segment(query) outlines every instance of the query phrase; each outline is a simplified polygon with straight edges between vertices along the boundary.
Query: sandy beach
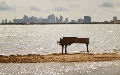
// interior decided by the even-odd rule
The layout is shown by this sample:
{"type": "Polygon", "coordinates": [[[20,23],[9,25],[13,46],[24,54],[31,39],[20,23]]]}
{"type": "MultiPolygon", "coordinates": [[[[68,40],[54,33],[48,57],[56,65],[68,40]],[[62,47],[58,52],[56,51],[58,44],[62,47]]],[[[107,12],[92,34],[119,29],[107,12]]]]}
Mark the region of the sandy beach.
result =
{"type": "Polygon", "coordinates": [[[98,54],[100,53],[96,54],[94,54],[90,53],[92,54],[80,53],[75,53],[73,54],[68,54],[64,55],[60,54],[56,54],[42,55],[35,54],[21,55],[14,55],[6,56],[0,55],[0,63],[34,63],[49,62],[92,62],[107,61],[120,60],[120,54],[114,53],[108,53],[98,54]]]}

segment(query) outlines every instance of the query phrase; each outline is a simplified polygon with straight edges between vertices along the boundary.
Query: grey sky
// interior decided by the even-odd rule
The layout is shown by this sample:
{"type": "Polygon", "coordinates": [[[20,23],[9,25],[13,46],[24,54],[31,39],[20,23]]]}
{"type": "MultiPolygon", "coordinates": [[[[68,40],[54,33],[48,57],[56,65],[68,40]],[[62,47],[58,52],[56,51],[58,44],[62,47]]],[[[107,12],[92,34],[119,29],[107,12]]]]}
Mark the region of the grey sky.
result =
{"type": "Polygon", "coordinates": [[[30,10],[33,11],[42,11],[38,8],[33,6],[34,7],[30,7],[30,10]]]}
{"type": "Polygon", "coordinates": [[[109,7],[107,8],[111,7],[110,8],[115,6],[111,3],[104,3],[100,6],[103,7],[109,7]]]}
{"type": "Polygon", "coordinates": [[[61,15],[60,14],[64,16],[64,17],[68,17],[70,20],[73,19],[83,18],[83,16],[87,15],[92,17],[93,20],[91,21],[96,21],[111,20],[113,16],[118,16],[116,17],[120,18],[120,0],[0,0],[0,20],[4,19],[6,18],[10,20],[14,18],[14,16],[15,14],[17,18],[19,18],[23,17],[24,14],[30,16],[35,16],[39,17],[43,16],[44,18],[48,16],[48,15],[53,13],[54,14],[57,16],[61,15]]]}
{"type": "Polygon", "coordinates": [[[13,8],[5,3],[7,2],[2,1],[1,3],[0,1],[0,11],[4,11],[11,10],[13,8]]]}

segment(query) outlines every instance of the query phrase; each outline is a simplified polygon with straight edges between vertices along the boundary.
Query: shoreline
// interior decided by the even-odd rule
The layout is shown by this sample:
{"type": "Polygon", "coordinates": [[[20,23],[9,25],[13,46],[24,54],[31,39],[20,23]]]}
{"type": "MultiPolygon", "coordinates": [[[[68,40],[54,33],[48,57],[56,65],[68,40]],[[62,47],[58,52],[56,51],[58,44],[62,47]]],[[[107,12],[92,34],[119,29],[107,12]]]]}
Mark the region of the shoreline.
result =
{"type": "Polygon", "coordinates": [[[120,60],[120,54],[114,53],[105,53],[101,54],[97,53],[98,54],[89,53],[91,54],[83,53],[79,53],[67,54],[61,55],[63,54],[58,54],[54,53],[54,54],[43,55],[35,54],[21,55],[14,55],[6,56],[0,55],[0,63],[40,63],[55,62],[96,62],[105,61],[109,61],[120,60]]]}
{"type": "Polygon", "coordinates": [[[0,25],[24,25],[22,26],[27,25],[57,25],[55,24],[60,25],[65,25],[63,24],[70,25],[78,25],[82,24],[86,25],[87,24],[87,25],[94,24],[92,25],[102,24],[100,25],[105,24],[110,24],[108,25],[115,24],[113,25],[118,24],[120,24],[120,23],[33,23],[28,24],[24,23],[26,24],[22,23],[8,23],[4,24],[0,23],[0,25]]]}

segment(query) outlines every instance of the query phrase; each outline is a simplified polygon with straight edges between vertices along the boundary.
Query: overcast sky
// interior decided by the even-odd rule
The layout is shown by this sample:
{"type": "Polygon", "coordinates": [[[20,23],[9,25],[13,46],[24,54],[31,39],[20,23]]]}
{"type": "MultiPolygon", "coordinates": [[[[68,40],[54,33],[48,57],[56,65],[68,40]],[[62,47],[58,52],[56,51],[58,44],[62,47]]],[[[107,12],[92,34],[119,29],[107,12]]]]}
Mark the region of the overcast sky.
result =
{"type": "Polygon", "coordinates": [[[83,18],[83,16],[90,16],[92,17],[92,21],[96,21],[111,20],[113,16],[118,16],[116,17],[120,18],[120,0],[0,0],[0,20],[4,19],[6,18],[10,20],[14,18],[14,14],[16,17],[17,18],[22,18],[23,16],[24,15],[40,17],[43,16],[44,18],[48,16],[48,15],[53,13],[54,14],[57,16],[61,15],[59,14],[63,15],[64,18],[67,17],[71,20],[71,19],[75,19],[77,20],[79,18],[83,18]]]}

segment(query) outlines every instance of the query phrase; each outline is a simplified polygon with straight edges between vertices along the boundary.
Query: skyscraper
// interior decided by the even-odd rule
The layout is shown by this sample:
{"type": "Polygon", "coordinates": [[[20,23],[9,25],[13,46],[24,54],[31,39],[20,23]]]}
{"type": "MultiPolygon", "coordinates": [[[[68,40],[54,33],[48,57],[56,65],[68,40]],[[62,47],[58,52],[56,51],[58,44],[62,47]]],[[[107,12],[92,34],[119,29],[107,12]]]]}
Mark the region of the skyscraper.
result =
{"type": "Polygon", "coordinates": [[[23,19],[13,19],[13,23],[23,23],[23,19]]]}
{"type": "Polygon", "coordinates": [[[42,18],[38,18],[38,23],[42,23],[43,22],[43,18],[41,17],[42,18]]]}
{"type": "Polygon", "coordinates": [[[5,25],[7,23],[7,19],[5,19],[5,25]]]}
{"type": "Polygon", "coordinates": [[[113,16],[113,21],[116,21],[117,19],[116,15],[114,18],[113,16]]]}
{"type": "Polygon", "coordinates": [[[48,19],[42,19],[42,23],[49,23],[48,19]]]}
{"type": "Polygon", "coordinates": [[[9,23],[12,23],[12,21],[9,21],[9,23]]]}
{"type": "Polygon", "coordinates": [[[51,23],[55,23],[55,18],[54,14],[50,15],[48,17],[48,22],[51,23]]]}
{"type": "Polygon", "coordinates": [[[53,13],[52,16],[52,22],[55,23],[55,17],[53,13]]]}
{"type": "Polygon", "coordinates": [[[71,20],[71,23],[77,23],[77,21],[75,20],[71,20]]]}
{"type": "Polygon", "coordinates": [[[31,23],[35,23],[35,17],[33,16],[29,18],[29,22],[31,23]]]}
{"type": "Polygon", "coordinates": [[[64,23],[68,23],[68,18],[65,18],[64,23]]]}
{"type": "Polygon", "coordinates": [[[78,23],[84,23],[84,19],[80,19],[82,18],[78,19],[78,23]]]}
{"type": "Polygon", "coordinates": [[[29,21],[29,20],[28,16],[24,15],[23,20],[24,23],[28,23],[29,21]]]}
{"type": "Polygon", "coordinates": [[[5,23],[3,19],[2,22],[3,25],[5,23]]]}
{"type": "Polygon", "coordinates": [[[57,16],[56,19],[56,23],[59,23],[59,20],[57,16]]]}
{"type": "Polygon", "coordinates": [[[91,23],[91,17],[89,16],[84,16],[84,23],[91,23]]]}
{"type": "Polygon", "coordinates": [[[60,14],[60,23],[63,23],[63,18],[60,14]]]}

